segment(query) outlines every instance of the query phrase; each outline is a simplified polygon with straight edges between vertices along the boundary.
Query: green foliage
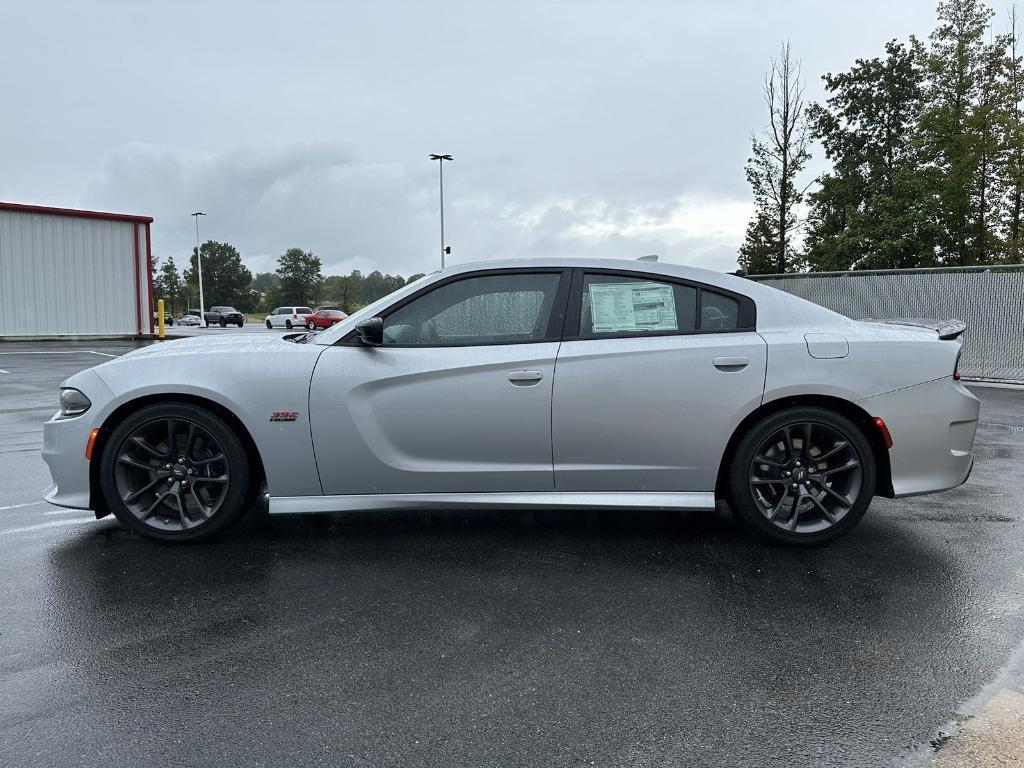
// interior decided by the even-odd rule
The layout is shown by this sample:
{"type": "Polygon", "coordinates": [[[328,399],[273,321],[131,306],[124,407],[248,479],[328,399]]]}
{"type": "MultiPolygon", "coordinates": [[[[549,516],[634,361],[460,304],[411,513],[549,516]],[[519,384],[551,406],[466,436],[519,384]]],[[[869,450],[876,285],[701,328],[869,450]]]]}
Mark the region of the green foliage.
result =
{"type": "Polygon", "coordinates": [[[294,247],[288,249],[278,258],[277,283],[270,289],[270,303],[277,305],[316,305],[320,297],[323,279],[320,259],[312,253],[294,247]]]}
{"type": "MultiPolygon", "coordinates": [[[[217,305],[231,305],[243,312],[251,312],[254,307],[254,297],[250,289],[252,278],[251,271],[242,264],[240,255],[235,246],[210,240],[202,244],[202,258],[203,290],[206,307],[217,305]]],[[[190,266],[184,273],[190,296],[198,300],[198,270],[196,249],[192,251],[190,266]]]]}
{"type": "Polygon", "coordinates": [[[186,283],[183,274],[179,272],[172,257],[167,257],[161,264],[153,280],[154,302],[160,299],[165,299],[165,311],[177,316],[179,306],[183,312],[185,308],[186,290],[186,283]]]}
{"type": "Polygon", "coordinates": [[[821,141],[826,156],[832,163],[832,171],[821,176],[819,188],[809,196],[810,207],[805,242],[807,263],[812,270],[834,270],[911,267],[932,263],[935,257],[935,235],[927,177],[919,168],[920,157],[913,137],[923,103],[925,53],[920,43],[913,37],[908,46],[892,40],[885,45],[886,58],[858,59],[849,72],[823,76],[828,96],[824,104],[814,104],[807,110],[813,137],[821,141]]]}
{"type": "Polygon", "coordinates": [[[913,37],[905,44],[892,40],[885,46],[885,58],[858,59],[847,73],[825,75],[826,101],[807,108],[812,134],[821,143],[832,166],[810,195],[805,242],[807,265],[816,270],[986,264],[1020,260],[1024,234],[1024,73],[1018,48],[1016,14],[1011,13],[1008,33],[998,35],[992,28],[993,11],[978,0],[943,0],[937,8],[938,24],[926,46],[913,37]]]}

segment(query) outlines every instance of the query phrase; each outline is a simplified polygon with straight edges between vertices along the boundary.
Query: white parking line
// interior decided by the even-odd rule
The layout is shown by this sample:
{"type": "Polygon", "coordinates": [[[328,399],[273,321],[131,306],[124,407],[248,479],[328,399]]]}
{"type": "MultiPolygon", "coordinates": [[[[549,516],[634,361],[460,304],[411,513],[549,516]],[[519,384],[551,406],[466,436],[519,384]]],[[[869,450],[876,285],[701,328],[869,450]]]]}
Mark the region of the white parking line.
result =
{"type": "Polygon", "coordinates": [[[44,505],[48,505],[48,502],[42,501],[33,501],[35,502],[30,502],[14,504],[12,505],[0,506],[0,511],[35,506],[44,505]]]}
{"type": "Polygon", "coordinates": [[[93,516],[93,511],[83,509],[59,508],[42,513],[47,516],[58,515],[73,514],[86,513],[93,516]]]}
{"type": "Polygon", "coordinates": [[[0,355],[51,355],[58,354],[71,355],[90,354],[114,358],[120,356],[118,355],[91,350],[49,350],[45,351],[24,351],[18,352],[6,351],[0,352],[0,355]]]}
{"type": "Polygon", "coordinates": [[[90,517],[83,519],[61,520],[4,530],[0,530],[0,535],[28,532],[43,529],[94,522],[90,517]]]}
{"type": "Polygon", "coordinates": [[[10,371],[0,369],[0,374],[10,374],[10,371]]]}

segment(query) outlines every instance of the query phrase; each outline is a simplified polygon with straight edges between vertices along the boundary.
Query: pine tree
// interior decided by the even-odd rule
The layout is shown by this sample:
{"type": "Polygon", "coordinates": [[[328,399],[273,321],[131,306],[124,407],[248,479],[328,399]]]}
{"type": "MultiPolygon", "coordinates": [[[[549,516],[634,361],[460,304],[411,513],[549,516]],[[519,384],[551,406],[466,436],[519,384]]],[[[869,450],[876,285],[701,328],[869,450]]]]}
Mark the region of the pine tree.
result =
{"type": "Polygon", "coordinates": [[[746,165],[746,177],[754,192],[755,212],[739,255],[740,266],[750,273],[787,272],[798,266],[797,235],[799,226],[798,213],[804,190],[797,186],[797,178],[810,158],[799,62],[794,61],[788,42],[781,50],[779,58],[772,61],[771,68],[764,81],[763,92],[769,115],[769,123],[760,136],[752,135],[752,154],[746,165]]]}

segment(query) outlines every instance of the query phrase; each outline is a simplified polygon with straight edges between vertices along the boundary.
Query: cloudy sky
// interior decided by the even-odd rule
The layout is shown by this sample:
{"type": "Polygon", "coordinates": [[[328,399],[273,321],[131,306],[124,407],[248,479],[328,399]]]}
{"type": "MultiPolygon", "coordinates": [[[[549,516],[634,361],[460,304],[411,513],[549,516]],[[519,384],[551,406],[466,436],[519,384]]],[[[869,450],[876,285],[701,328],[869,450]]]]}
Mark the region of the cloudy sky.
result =
{"type": "Polygon", "coordinates": [[[763,73],[785,38],[802,61],[810,99],[820,94],[819,75],[848,68],[857,56],[878,56],[887,38],[927,35],[934,25],[933,0],[736,0],[448,2],[310,2],[89,1],[0,3],[0,71],[5,72],[0,124],[0,200],[154,215],[153,253],[184,259],[195,241],[191,211],[203,209],[202,236],[234,243],[254,272],[272,269],[277,255],[292,245],[315,251],[330,273],[378,269],[405,274],[433,269],[438,260],[437,168],[427,153],[452,152],[456,160],[445,167],[447,232],[453,261],[554,254],[633,257],[658,252],[663,260],[731,270],[752,205],[743,172],[751,132],[766,121],[760,90],[763,73]]]}

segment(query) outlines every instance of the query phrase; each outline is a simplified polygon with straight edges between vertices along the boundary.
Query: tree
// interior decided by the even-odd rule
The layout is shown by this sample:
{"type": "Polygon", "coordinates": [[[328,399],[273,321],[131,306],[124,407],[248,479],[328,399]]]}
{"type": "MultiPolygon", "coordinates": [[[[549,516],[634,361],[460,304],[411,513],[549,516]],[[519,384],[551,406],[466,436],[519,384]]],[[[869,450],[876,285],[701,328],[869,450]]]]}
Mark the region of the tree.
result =
{"type": "Polygon", "coordinates": [[[180,300],[184,298],[185,282],[183,276],[178,270],[173,258],[169,256],[160,264],[159,270],[153,282],[156,299],[164,299],[167,303],[166,309],[173,315],[177,313],[177,306],[180,300]]]}
{"type": "Polygon", "coordinates": [[[1024,102],[1024,62],[1020,54],[1016,8],[1014,5],[1009,16],[1009,28],[1006,38],[1006,54],[1004,68],[1006,79],[1006,102],[1004,139],[1006,155],[1004,223],[1005,258],[1012,263],[1020,263],[1024,238],[1024,114],[1021,107],[1024,102]]]}
{"type": "Polygon", "coordinates": [[[250,286],[252,290],[256,291],[261,294],[266,294],[278,283],[278,275],[274,272],[263,272],[255,275],[250,286]]]}
{"type": "Polygon", "coordinates": [[[271,294],[275,304],[292,305],[312,305],[318,303],[323,281],[320,259],[311,252],[307,252],[297,247],[287,249],[279,258],[277,270],[278,281],[271,294]]]}
{"type": "Polygon", "coordinates": [[[920,141],[931,194],[936,202],[939,254],[942,262],[962,266],[986,261],[990,245],[989,219],[994,177],[992,173],[992,129],[996,73],[993,66],[993,47],[1000,46],[1001,40],[990,46],[985,40],[993,12],[976,0],[946,0],[938,5],[939,26],[932,32],[927,60],[929,76],[925,107],[920,118],[920,141]]]}
{"type": "Polygon", "coordinates": [[[798,187],[797,178],[810,158],[799,63],[793,60],[789,43],[781,48],[779,59],[772,59],[771,68],[764,80],[763,92],[769,115],[769,123],[760,136],[751,135],[752,153],[746,164],[746,177],[754,192],[755,214],[747,230],[747,236],[740,249],[739,264],[749,272],[784,272],[797,265],[796,238],[799,225],[797,211],[805,190],[798,187]]]}
{"type": "MultiPolygon", "coordinates": [[[[244,312],[252,311],[253,307],[252,295],[249,287],[252,281],[252,273],[242,264],[240,255],[235,246],[210,240],[202,244],[203,297],[207,307],[217,305],[231,305],[244,312]]],[[[185,273],[185,279],[191,293],[198,297],[198,270],[196,249],[193,249],[189,268],[185,273]]]]}
{"type": "Polygon", "coordinates": [[[848,72],[823,75],[827,97],[823,104],[812,104],[807,111],[811,136],[820,141],[833,169],[819,178],[820,187],[808,196],[810,204],[805,242],[807,265],[814,270],[843,270],[859,268],[905,268],[931,265],[935,259],[935,238],[928,186],[920,170],[915,136],[922,106],[925,77],[923,45],[912,37],[908,46],[893,39],[885,45],[886,58],[858,59],[848,72]]]}

